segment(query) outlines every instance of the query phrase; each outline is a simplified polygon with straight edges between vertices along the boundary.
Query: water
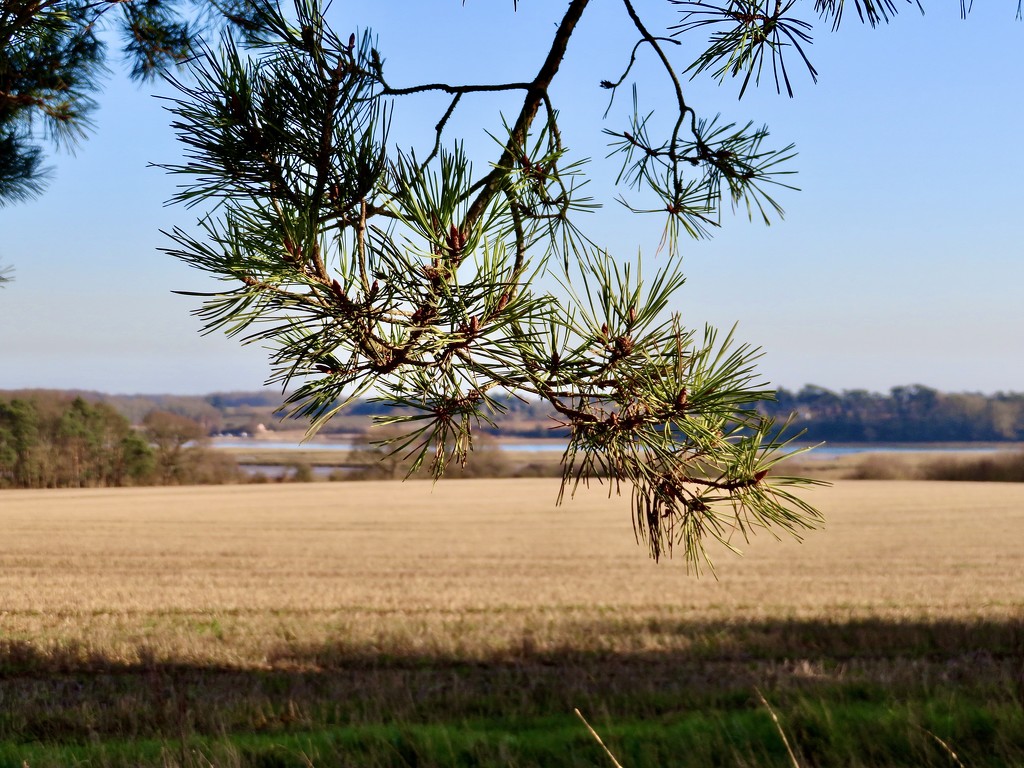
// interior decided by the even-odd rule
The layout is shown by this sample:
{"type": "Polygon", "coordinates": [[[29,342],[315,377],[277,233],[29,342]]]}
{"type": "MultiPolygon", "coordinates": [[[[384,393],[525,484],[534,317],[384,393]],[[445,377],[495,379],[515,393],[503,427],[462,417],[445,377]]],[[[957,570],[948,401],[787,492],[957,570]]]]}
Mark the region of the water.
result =
{"type": "MultiPolygon", "coordinates": [[[[293,467],[276,464],[246,464],[239,467],[248,476],[262,475],[269,480],[280,480],[290,476],[294,471],[293,467]]],[[[340,467],[328,466],[311,466],[310,470],[314,478],[322,480],[331,478],[337,473],[344,474],[353,470],[340,467]]]]}
{"type": "MultiPolygon", "coordinates": [[[[800,459],[816,459],[821,460],[838,458],[844,456],[873,453],[896,454],[919,454],[924,453],[937,455],[959,453],[984,454],[1012,450],[1016,447],[1013,443],[1002,446],[989,444],[979,445],[960,444],[956,445],[942,445],[923,443],[918,445],[908,444],[893,445],[889,444],[877,444],[835,445],[825,444],[801,455],[800,459]]],[[[805,446],[791,446],[791,451],[799,450],[805,446]]]]}
{"type": "MultiPolygon", "coordinates": [[[[1014,444],[963,444],[951,445],[924,443],[920,444],[880,444],[847,445],[841,444],[826,444],[813,450],[801,457],[808,459],[834,459],[842,456],[869,453],[928,453],[933,454],[956,453],[971,453],[978,454],[993,453],[1019,448],[1014,444]]],[[[237,448],[257,450],[292,450],[334,452],[352,450],[355,446],[349,441],[300,443],[291,441],[257,440],[242,438],[215,438],[210,442],[213,448],[237,448]]],[[[563,452],[565,443],[550,441],[500,443],[501,450],[508,452],[563,452]]],[[[789,450],[797,450],[807,446],[793,445],[789,450]]]]}
{"type": "Polygon", "coordinates": [[[354,449],[354,445],[349,442],[312,442],[302,443],[295,441],[280,441],[225,437],[216,437],[211,440],[210,445],[214,448],[234,448],[250,450],[291,450],[314,451],[345,451],[354,449]]]}

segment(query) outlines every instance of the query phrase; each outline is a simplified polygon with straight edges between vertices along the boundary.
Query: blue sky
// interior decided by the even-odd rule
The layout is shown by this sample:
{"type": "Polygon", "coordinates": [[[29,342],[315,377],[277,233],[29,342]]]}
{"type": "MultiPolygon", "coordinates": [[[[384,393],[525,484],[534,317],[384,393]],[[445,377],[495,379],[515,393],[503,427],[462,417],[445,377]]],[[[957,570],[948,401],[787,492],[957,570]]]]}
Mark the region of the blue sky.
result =
{"type": "MultiPolygon", "coordinates": [[[[1024,391],[1024,249],[1019,184],[1024,168],[1019,139],[1024,109],[1024,24],[1015,21],[1013,3],[978,4],[965,22],[954,4],[932,3],[923,17],[908,5],[892,25],[873,30],[858,24],[851,11],[840,33],[817,27],[811,57],[821,74],[817,86],[801,71],[796,77],[796,99],[778,96],[770,85],[737,101],[738,84],[691,83],[687,96],[704,114],[767,123],[777,144],[797,143],[798,191],[780,194],[787,218],[769,228],[730,216],[712,241],[685,243],[686,286],[673,305],[688,326],[738,324],[737,337],[764,348],[760,369],[769,381],[792,389],[812,382],[832,389],[884,389],[917,382],[949,391],[1024,391]]],[[[180,154],[154,90],[168,94],[166,86],[132,86],[119,70],[101,96],[95,134],[73,154],[51,153],[54,175],[47,192],[38,200],[0,209],[0,264],[15,266],[15,282],[0,291],[0,388],[43,387],[129,392],[198,393],[259,388],[269,372],[265,352],[216,335],[200,336],[194,299],[171,294],[172,290],[211,290],[213,282],[156,250],[167,242],[158,230],[192,222],[189,210],[164,206],[176,182],[148,164],[174,162],[180,154]]],[[[525,0],[514,15],[511,2],[488,0],[372,3],[335,1],[331,19],[340,32],[371,27],[378,35],[392,83],[532,78],[564,2],[525,0]]],[[[593,3],[554,89],[573,154],[594,157],[595,191],[607,192],[614,168],[604,162],[602,127],[624,127],[630,99],[624,92],[602,124],[607,95],[597,82],[617,77],[633,41],[618,3],[593,3]]],[[[611,252],[656,262],[661,220],[626,215],[608,195],[604,211],[584,223],[611,252]]],[[[516,109],[512,99],[467,99],[449,137],[462,136],[485,168],[493,146],[482,132],[516,109]]],[[[403,108],[392,137],[405,143],[428,131],[437,118],[436,103],[425,99],[403,108]]],[[[653,66],[639,69],[641,103],[656,109],[668,95],[653,66]]],[[[667,3],[646,2],[663,19],[673,19],[667,3]]]]}

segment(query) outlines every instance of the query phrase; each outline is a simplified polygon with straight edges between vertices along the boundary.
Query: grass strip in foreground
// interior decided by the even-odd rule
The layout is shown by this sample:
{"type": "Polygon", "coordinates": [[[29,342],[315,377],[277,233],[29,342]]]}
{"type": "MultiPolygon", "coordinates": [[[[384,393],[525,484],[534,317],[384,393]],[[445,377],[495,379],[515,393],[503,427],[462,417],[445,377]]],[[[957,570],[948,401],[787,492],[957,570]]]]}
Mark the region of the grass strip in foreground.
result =
{"type": "MultiPolygon", "coordinates": [[[[607,757],[575,716],[567,715],[507,722],[491,718],[452,723],[372,724],[269,734],[237,733],[224,736],[128,741],[115,739],[79,744],[0,744],[0,768],[67,766],[246,766],[307,768],[311,765],[340,766],[495,766],[608,766],[607,757]]],[[[943,744],[952,745],[963,764],[977,767],[1018,765],[1024,762],[1021,708],[954,702],[911,702],[895,706],[866,702],[832,702],[805,698],[791,703],[792,709],[778,712],[800,762],[804,766],[882,766],[947,767],[956,764],[943,744]]],[[[746,709],[667,713],[651,719],[610,721],[604,715],[595,724],[609,748],[627,768],[662,766],[788,766],[792,765],[768,712],[752,700],[746,709]]]]}

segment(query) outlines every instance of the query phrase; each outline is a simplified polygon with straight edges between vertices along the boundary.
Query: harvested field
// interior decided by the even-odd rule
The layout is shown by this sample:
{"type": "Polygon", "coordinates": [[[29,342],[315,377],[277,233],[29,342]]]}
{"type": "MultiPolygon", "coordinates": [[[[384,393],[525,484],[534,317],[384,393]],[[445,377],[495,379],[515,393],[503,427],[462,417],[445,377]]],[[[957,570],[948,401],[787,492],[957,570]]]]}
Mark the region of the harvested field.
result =
{"type": "MultiPolygon", "coordinates": [[[[316,741],[332,729],[403,724],[422,764],[441,764],[416,729],[444,726],[448,748],[458,750],[459,733],[487,730],[561,732],[583,765],[601,760],[571,721],[572,706],[588,710],[632,765],[653,765],[687,739],[678,730],[693,717],[756,718],[751,734],[700,740],[709,758],[730,748],[751,765],[785,765],[752,692],[758,686],[785,715],[810,764],[822,764],[817,727],[853,716],[844,707],[855,700],[876,712],[903,712],[891,735],[917,763],[867,758],[855,765],[944,764],[934,742],[906,735],[926,727],[985,761],[1024,755],[1024,485],[861,481],[811,491],[828,524],[799,543],[762,534],[743,547],[747,555],[717,554],[718,579],[687,577],[680,562],[651,563],[633,538],[628,500],[591,491],[556,509],[557,480],[464,481],[56,491],[0,492],[0,740],[13,766],[28,753],[31,765],[62,764],[55,750],[94,744],[75,758],[101,765],[151,759],[110,747],[111,740],[153,739],[154,763],[186,764],[174,746],[187,742],[229,764],[245,764],[237,745],[243,734],[266,734],[253,755],[303,736],[322,755],[364,755],[356,764],[412,764],[361,750],[374,740],[361,731],[344,749],[316,741]],[[958,730],[957,712],[987,725],[958,730]]],[[[517,758],[523,764],[544,764],[532,741],[517,758]]],[[[878,728],[876,718],[843,729],[878,728]]]]}

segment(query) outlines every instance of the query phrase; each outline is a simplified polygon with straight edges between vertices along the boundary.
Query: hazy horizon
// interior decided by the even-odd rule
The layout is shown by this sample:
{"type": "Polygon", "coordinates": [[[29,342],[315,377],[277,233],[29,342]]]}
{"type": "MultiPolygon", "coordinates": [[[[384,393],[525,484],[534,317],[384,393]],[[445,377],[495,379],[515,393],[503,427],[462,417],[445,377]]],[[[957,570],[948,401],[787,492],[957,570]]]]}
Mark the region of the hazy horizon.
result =
{"type": "MultiPolygon", "coordinates": [[[[95,394],[112,397],[200,397],[233,394],[252,394],[269,390],[275,390],[280,393],[280,388],[275,385],[264,385],[259,387],[184,391],[119,391],[77,387],[0,387],[0,394],[15,392],[53,392],[95,394]]],[[[975,389],[955,390],[946,390],[921,381],[913,381],[896,384],[883,390],[856,386],[837,388],[829,387],[812,382],[792,387],[784,386],[772,386],[773,391],[784,390],[796,394],[806,387],[818,387],[839,394],[862,391],[883,396],[889,395],[894,388],[920,386],[948,395],[970,394],[991,397],[1002,395],[1024,395],[1024,388],[988,391],[975,389]]],[[[292,390],[281,393],[282,398],[286,397],[292,390]]],[[[373,397],[368,393],[364,398],[373,397]]],[[[526,395],[528,400],[532,396],[526,395]]]]}

